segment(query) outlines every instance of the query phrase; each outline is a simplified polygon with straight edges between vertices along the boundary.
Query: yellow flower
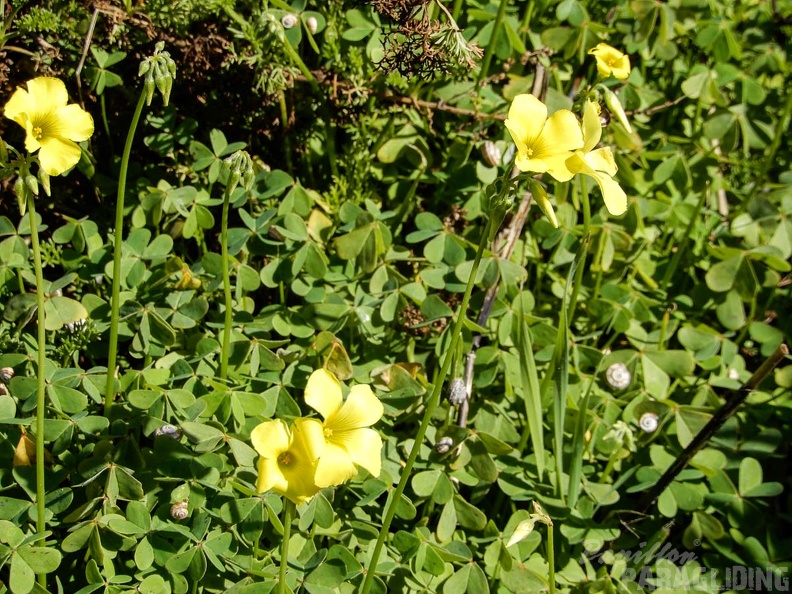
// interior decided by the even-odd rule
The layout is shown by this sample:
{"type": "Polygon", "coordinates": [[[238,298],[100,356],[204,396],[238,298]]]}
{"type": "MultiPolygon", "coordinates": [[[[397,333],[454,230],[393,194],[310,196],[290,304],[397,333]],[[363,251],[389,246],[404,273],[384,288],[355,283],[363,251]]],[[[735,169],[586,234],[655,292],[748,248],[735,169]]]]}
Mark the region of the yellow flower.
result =
{"type": "Polygon", "coordinates": [[[581,129],[576,117],[571,111],[563,109],[555,112],[551,117],[547,118],[547,107],[533,95],[522,94],[515,97],[509,110],[508,119],[504,122],[516,145],[517,153],[515,164],[521,171],[541,173],[547,172],[558,181],[568,181],[573,175],[564,164],[574,150],[581,148],[583,144],[581,129]]]}
{"type": "Polygon", "coordinates": [[[87,140],[95,130],[92,117],[77,104],[67,105],[68,99],[66,87],[60,79],[48,77],[38,77],[27,82],[27,90],[21,88],[17,89],[6,104],[4,109],[6,117],[15,121],[26,130],[25,148],[31,153],[40,149],[39,162],[44,171],[51,176],[62,174],[78,163],[81,151],[76,142],[87,140]]]}
{"type": "Polygon", "coordinates": [[[604,43],[600,43],[595,47],[590,49],[588,53],[595,56],[599,73],[604,77],[608,77],[612,74],[615,78],[622,80],[626,79],[630,73],[630,66],[629,57],[618,50],[604,43]]]}
{"type": "Polygon", "coordinates": [[[317,420],[300,418],[295,420],[290,430],[282,420],[267,421],[255,427],[251,433],[251,442],[260,456],[258,471],[257,491],[261,493],[271,489],[298,505],[308,500],[320,490],[314,480],[318,460],[325,446],[322,425],[317,420]]]}
{"type": "Polygon", "coordinates": [[[382,404],[368,385],[357,385],[351,388],[347,400],[343,401],[341,386],[336,377],[324,369],[316,370],[310,377],[305,392],[306,403],[320,413],[324,419],[323,426],[326,444],[318,463],[315,480],[317,485],[321,487],[340,484],[357,475],[356,465],[365,468],[375,477],[380,475],[382,440],[378,432],[369,428],[381,418],[384,410],[382,404]]]}
{"type": "Polygon", "coordinates": [[[600,140],[602,131],[598,105],[588,100],[584,108],[583,121],[583,132],[584,144],[581,150],[576,151],[574,155],[568,159],[566,164],[570,171],[587,175],[594,178],[598,184],[609,212],[614,215],[621,215],[627,210],[627,200],[625,192],[613,178],[618,169],[612,152],[609,147],[594,149],[600,140]]]}

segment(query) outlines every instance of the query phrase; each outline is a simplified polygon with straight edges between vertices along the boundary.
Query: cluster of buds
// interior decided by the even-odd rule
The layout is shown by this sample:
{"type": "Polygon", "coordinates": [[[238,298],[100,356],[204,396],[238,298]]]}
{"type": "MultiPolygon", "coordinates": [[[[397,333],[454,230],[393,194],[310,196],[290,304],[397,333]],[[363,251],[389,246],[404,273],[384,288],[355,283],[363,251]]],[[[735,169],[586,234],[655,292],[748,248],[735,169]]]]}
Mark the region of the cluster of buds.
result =
{"type": "Polygon", "coordinates": [[[237,151],[224,160],[224,165],[227,169],[229,173],[227,185],[229,195],[234,190],[241,180],[244,188],[248,191],[252,186],[255,176],[252,159],[246,151],[237,151]]]}
{"type": "Polygon", "coordinates": [[[144,87],[146,94],[146,102],[150,107],[156,89],[162,94],[164,106],[168,105],[170,95],[174,79],[176,75],[176,65],[169,52],[164,51],[164,42],[158,42],[155,47],[155,51],[153,56],[146,58],[141,62],[138,75],[144,77],[144,87]]]}

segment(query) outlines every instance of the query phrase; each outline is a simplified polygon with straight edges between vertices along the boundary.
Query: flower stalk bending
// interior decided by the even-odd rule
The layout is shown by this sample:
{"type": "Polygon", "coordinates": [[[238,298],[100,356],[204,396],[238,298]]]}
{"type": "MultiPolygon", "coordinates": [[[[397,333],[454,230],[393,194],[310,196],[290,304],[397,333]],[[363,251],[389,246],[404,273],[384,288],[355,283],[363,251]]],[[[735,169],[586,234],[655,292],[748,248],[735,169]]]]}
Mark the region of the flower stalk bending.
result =
{"type": "Polygon", "coordinates": [[[142,60],[138,74],[144,77],[144,86],[131,121],[126,140],[120,166],[115,217],[113,273],[111,295],[111,314],[104,410],[105,415],[109,419],[115,396],[115,389],[119,318],[122,244],[124,205],[127,175],[132,145],[144,104],[150,105],[155,90],[159,90],[163,97],[163,103],[167,106],[172,85],[172,80],[175,76],[175,64],[168,52],[162,51],[164,46],[161,42],[156,45],[154,56],[142,60]]]}

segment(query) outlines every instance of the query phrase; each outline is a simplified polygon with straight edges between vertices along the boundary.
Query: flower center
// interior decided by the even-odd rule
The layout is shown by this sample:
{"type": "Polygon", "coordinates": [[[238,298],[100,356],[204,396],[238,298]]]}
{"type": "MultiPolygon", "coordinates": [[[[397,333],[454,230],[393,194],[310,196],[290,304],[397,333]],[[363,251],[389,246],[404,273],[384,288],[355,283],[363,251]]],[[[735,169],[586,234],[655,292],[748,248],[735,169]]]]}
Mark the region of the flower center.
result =
{"type": "Polygon", "coordinates": [[[324,436],[327,438],[332,437],[333,433],[333,431],[331,428],[325,427],[323,431],[324,436]]]}
{"type": "Polygon", "coordinates": [[[529,158],[532,157],[534,152],[532,148],[527,148],[527,155],[529,158]]]}
{"type": "Polygon", "coordinates": [[[280,454],[277,459],[280,466],[281,465],[287,467],[291,466],[295,461],[294,457],[291,452],[285,451],[280,454]]]}
{"type": "Polygon", "coordinates": [[[41,127],[37,126],[33,128],[33,136],[37,139],[35,140],[39,140],[41,139],[43,135],[43,131],[41,127]]]}
{"type": "Polygon", "coordinates": [[[616,65],[616,61],[615,58],[610,58],[607,63],[609,65],[607,66],[613,67],[616,65]]]}

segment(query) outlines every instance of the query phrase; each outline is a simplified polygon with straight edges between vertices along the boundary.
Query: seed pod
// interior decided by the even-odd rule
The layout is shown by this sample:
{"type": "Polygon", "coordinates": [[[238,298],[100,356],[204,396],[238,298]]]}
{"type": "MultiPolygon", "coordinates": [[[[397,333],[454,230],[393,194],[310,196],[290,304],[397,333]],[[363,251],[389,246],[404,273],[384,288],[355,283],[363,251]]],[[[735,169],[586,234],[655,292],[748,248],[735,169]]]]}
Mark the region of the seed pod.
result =
{"type": "Polygon", "coordinates": [[[647,433],[652,433],[657,429],[659,424],[659,420],[657,414],[651,412],[647,412],[641,416],[639,421],[639,425],[642,430],[647,433]]]}
{"type": "Polygon", "coordinates": [[[610,386],[618,390],[626,388],[631,383],[631,374],[625,363],[613,363],[606,371],[606,380],[610,386]]]}
{"type": "Polygon", "coordinates": [[[467,399],[467,395],[464,380],[460,378],[454,378],[450,383],[447,394],[447,397],[450,404],[454,406],[459,406],[467,399]]]}
{"type": "Polygon", "coordinates": [[[289,13],[283,16],[281,20],[282,26],[286,29],[291,29],[297,24],[298,20],[295,15],[289,13]]]}
{"type": "Polygon", "coordinates": [[[0,379],[3,383],[7,383],[15,376],[15,372],[13,368],[9,367],[3,367],[0,371],[0,379]]]}
{"type": "Polygon", "coordinates": [[[188,501],[182,501],[176,503],[171,506],[170,510],[170,514],[172,518],[178,521],[183,520],[189,516],[188,501]]]}
{"type": "Polygon", "coordinates": [[[306,20],[306,26],[309,32],[313,35],[317,34],[318,28],[318,23],[316,18],[310,15],[306,20]]]}
{"type": "Polygon", "coordinates": [[[454,444],[452,438],[446,436],[441,438],[435,445],[435,451],[439,454],[444,454],[448,452],[452,448],[454,444]]]}
{"type": "Polygon", "coordinates": [[[485,162],[492,167],[498,167],[501,163],[502,155],[501,151],[494,142],[487,140],[482,147],[481,152],[485,162]]]}
{"type": "Polygon", "coordinates": [[[166,424],[156,429],[153,433],[154,438],[164,436],[177,440],[181,438],[181,432],[178,427],[171,424],[166,424]]]}

